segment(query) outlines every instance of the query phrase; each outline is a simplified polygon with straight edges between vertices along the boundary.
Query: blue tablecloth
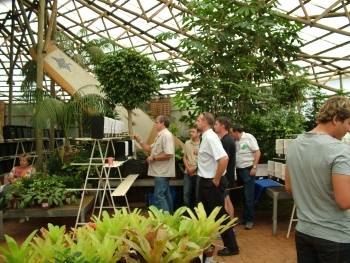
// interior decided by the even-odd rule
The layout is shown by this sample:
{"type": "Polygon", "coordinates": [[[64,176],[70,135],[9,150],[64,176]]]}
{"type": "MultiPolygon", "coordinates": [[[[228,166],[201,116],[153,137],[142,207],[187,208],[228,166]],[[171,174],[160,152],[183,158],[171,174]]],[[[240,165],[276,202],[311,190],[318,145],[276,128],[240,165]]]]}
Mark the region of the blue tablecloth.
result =
{"type": "Polygon", "coordinates": [[[257,201],[259,200],[261,195],[265,190],[266,188],[271,187],[279,187],[282,185],[280,184],[275,182],[269,179],[262,179],[258,180],[255,180],[255,201],[257,201]]]}

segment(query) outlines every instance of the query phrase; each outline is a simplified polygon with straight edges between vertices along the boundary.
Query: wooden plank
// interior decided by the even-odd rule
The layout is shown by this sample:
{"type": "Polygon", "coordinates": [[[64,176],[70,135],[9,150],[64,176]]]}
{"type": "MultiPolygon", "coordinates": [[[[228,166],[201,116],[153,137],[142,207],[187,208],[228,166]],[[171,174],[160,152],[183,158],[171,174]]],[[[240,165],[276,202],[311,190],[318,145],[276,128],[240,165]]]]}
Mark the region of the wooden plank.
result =
{"type": "Polygon", "coordinates": [[[112,196],[125,196],[125,195],[132,185],[136,179],[139,175],[140,174],[130,174],[124,179],[114,191],[112,194],[112,196]]]}
{"type": "MultiPolygon", "coordinates": [[[[155,178],[151,177],[148,179],[137,179],[132,185],[132,187],[143,187],[154,186],[154,179],[155,178]]],[[[169,181],[169,185],[172,186],[183,186],[183,179],[170,179],[169,181]]],[[[120,184],[120,180],[118,179],[119,180],[110,181],[111,186],[114,187],[119,186],[120,184]]],[[[110,180],[115,178],[109,178],[110,180]]]]}

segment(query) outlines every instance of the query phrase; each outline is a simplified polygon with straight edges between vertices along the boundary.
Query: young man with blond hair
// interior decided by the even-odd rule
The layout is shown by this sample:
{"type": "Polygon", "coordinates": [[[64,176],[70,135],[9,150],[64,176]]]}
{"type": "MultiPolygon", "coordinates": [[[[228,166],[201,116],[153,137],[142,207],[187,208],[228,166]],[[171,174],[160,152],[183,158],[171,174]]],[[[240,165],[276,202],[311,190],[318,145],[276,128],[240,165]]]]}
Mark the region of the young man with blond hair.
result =
{"type": "Polygon", "coordinates": [[[298,263],[314,263],[319,262],[350,263],[350,218],[347,210],[350,206],[350,148],[341,141],[345,134],[350,132],[350,100],[340,96],[336,96],[327,100],[321,107],[316,117],[317,125],[314,129],[301,135],[294,140],[288,150],[286,156],[285,185],[287,192],[293,195],[298,217],[298,222],[296,228],[295,239],[298,263]]]}

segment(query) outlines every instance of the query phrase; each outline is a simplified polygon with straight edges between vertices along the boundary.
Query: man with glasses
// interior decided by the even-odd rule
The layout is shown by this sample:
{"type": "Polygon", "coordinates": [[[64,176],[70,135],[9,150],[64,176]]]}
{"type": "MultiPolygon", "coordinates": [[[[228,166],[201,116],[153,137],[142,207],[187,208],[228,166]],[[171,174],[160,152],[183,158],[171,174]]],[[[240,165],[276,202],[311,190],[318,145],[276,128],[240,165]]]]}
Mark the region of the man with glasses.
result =
{"type": "Polygon", "coordinates": [[[169,117],[161,115],[156,118],[155,125],[156,130],[159,132],[152,145],[148,145],[141,140],[140,136],[136,134],[134,135],[135,139],[141,146],[145,150],[151,154],[147,157],[147,161],[149,164],[148,171],[148,175],[155,177],[154,189],[154,193],[155,201],[159,209],[173,213],[173,206],[169,187],[169,183],[170,177],[175,177],[175,152],[174,137],[167,128],[169,127],[169,117]]]}
{"type": "MultiPolygon", "coordinates": [[[[223,194],[226,189],[227,183],[226,177],[224,176],[229,159],[223,147],[219,138],[212,129],[214,122],[214,118],[212,114],[208,113],[201,113],[197,119],[196,124],[197,129],[202,133],[202,140],[199,148],[198,157],[198,166],[197,173],[199,177],[198,188],[198,202],[202,202],[207,212],[210,213],[215,208],[219,206],[221,208],[216,218],[220,218],[225,215],[229,217],[221,224],[226,225],[230,220],[229,216],[224,207],[224,199],[223,194]]],[[[221,235],[225,248],[218,251],[218,256],[230,256],[239,254],[239,250],[234,233],[230,228],[221,234],[221,235]]]]}

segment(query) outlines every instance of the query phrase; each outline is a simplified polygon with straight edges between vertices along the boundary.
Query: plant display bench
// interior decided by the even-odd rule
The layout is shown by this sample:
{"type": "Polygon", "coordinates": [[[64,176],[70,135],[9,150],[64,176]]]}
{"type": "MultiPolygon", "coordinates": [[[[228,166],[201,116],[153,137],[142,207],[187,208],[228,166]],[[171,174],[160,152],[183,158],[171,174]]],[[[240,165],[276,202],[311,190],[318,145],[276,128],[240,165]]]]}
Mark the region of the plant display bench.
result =
{"type": "Polygon", "coordinates": [[[293,198],[293,196],[292,195],[287,193],[285,187],[283,186],[279,187],[272,187],[266,188],[266,195],[267,195],[272,198],[273,198],[273,215],[272,217],[273,221],[273,225],[272,232],[273,236],[276,236],[277,234],[277,210],[278,200],[283,200],[281,199],[288,200],[292,200],[293,198]]]}
{"type": "MultiPolygon", "coordinates": [[[[68,217],[72,216],[77,217],[78,207],[77,205],[65,205],[62,207],[56,207],[45,210],[38,206],[34,207],[30,207],[23,209],[8,209],[0,210],[0,241],[4,241],[3,219],[10,218],[20,218],[28,216],[32,218],[35,217],[68,217]]],[[[81,203],[80,216],[81,222],[85,222],[85,215],[93,205],[95,196],[85,196],[81,203]]]]}

